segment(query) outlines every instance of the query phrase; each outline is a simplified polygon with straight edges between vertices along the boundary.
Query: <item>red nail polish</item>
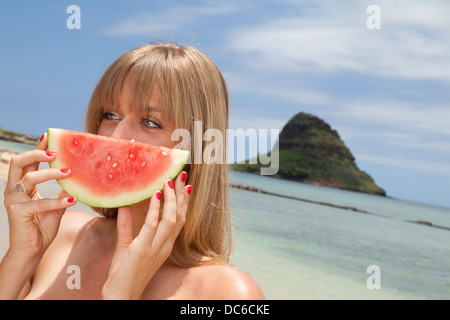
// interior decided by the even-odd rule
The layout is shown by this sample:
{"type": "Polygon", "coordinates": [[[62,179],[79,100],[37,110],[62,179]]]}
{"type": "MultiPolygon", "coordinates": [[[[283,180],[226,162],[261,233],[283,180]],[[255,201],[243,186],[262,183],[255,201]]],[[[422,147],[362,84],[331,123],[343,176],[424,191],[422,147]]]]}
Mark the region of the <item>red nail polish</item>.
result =
{"type": "Polygon", "coordinates": [[[192,191],[192,186],[190,185],[189,184],[186,188],[186,192],[190,195],[192,191]]]}
{"type": "Polygon", "coordinates": [[[49,157],[53,157],[55,154],[55,152],[47,151],[44,153],[49,157]]]}
{"type": "Polygon", "coordinates": [[[43,134],[42,135],[40,139],[40,141],[42,141],[44,137],[45,133],[43,134]]]}
{"type": "Polygon", "coordinates": [[[72,203],[75,201],[75,198],[73,197],[70,198],[69,199],[68,197],[67,202],[72,203]]]}
{"type": "Polygon", "coordinates": [[[67,174],[68,173],[70,169],[66,168],[62,169],[60,169],[60,173],[61,172],[65,174],[67,174]]]}
{"type": "Polygon", "coordinates": [[[184,182],[185,182],[187,177],[187,173],[186,172],[182,172],[180,178],[181,181],[184,182]]]}
{"type": "Polygon", "coordinates": [[[172,190],[174,188],[173,181],[171,180],[168,181],[168,185],[172,190]]]}
{"type": "Polygon", "coordinates": [[[156,194],[156,197],[159,201],[161,198],[161,193],[159,190],[156,194]]]}

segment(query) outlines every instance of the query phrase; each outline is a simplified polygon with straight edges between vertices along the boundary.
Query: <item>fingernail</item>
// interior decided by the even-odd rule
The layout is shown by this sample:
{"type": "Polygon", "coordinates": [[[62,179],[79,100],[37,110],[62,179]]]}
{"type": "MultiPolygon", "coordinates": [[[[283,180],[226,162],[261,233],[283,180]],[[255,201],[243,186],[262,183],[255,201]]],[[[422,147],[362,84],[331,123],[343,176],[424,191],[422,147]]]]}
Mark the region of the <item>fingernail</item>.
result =
{"type": "Polygon", "coordinates": [[[186,188],[186,192],[190,195],[192,191],[192,186],[190,185],[189,184],[186,188]]]}
{"type": "Polygon", "coordinates": [[[161,198],[161,193],[159,190],[156,194],[156,197],[159,201],[161,198]]]}
{"type": "Polygon", "coordinates": [[[168,180],[168,185],[172,190],[174,188],[173,183],[173,181],[172,180],[168,180]]]}
{"type": "Polygon", "coordinates": [[[182,182],[185,182],[187,177],[187,173],[183,171],[181,174],[180,179],[182,182]]]}
{"type": "Polygon", "coordinates": [[[62,169],[60,169],[60,173],[61,172],[65,174],[67,174],[68,173],[70,169],[66,168],[62,169]]]}
{"type": "Polygon", "coordinates": [[[75,198],[73,197],[70,198],[69,199],[68,197],[67,202],[72,203],[75,201],[75,198]]]}
{"type": "Polygon", "coordinates": [[[42,135],[40,139],[40,141],[42,141],[44,137],[45,133],[43,134],[42,135]]]}
{"type": "Polygon", "coordinates": [[[55,154],[55,152],[47,151],[45,152],[48,157],[53,157],[55,154]]]}

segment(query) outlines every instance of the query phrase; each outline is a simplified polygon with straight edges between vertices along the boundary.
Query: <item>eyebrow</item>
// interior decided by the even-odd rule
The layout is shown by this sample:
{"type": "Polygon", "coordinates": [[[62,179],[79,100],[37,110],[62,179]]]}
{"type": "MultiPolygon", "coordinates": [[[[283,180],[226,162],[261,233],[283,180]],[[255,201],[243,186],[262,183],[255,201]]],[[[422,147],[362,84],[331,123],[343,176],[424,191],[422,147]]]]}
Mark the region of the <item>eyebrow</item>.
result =
{"type": "Polygon", "coordinates": [[[158,108],[153,106],[147,106],[147,113],[153,112],[162,113],[161,111],[162,110],[158,108]]]}

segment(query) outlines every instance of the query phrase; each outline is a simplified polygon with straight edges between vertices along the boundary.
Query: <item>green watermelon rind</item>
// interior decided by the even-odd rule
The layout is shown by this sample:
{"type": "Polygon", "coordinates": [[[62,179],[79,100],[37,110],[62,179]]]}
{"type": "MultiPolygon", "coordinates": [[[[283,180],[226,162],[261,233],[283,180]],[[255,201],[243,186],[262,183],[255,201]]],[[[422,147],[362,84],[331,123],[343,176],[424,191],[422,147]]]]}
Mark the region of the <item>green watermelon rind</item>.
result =
{"type": "MultiPolygon", "coordinates": [[[[169,179],[175,178],[183,168],[189,159],[190,153],[187,151],[177,149],[173,149],[172,152],[177,152],[179,155],[174,164],[171,165],[170,169],[160,176],[158,180],[154,181],[148,186],[136,191],[124,192],[119,195],[115,195],[110,197],[104,196],[98,196],[94,195],[81,184],[69,178],[57,180],[58,184],[71,196],[76,198],[76,200],[91,207],[108,208],[114,208],[127,206],[138,203],[151,197],[155,191],[162,190],[165,182],[169,179]]],[[[61,129],[48,128],[48,151],[56,151],[55,143],[57,139],[53,138],[59,134],[57,134],[59,130],[67,130],[61,129]]],[[[65,166],[59,161],[57,155],[55,160],[49,163],[50,168],[62,169],[65,166]]]]}

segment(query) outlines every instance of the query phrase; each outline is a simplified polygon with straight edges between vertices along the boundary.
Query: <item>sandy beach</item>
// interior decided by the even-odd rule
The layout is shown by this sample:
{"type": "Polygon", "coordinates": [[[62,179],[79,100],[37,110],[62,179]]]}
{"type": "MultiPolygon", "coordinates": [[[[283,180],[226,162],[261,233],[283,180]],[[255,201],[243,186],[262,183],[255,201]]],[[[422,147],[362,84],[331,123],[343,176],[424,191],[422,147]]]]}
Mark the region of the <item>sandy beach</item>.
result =
{"type": "Polygon", "coordinates": [[[4,254],[5,254],[7,249],[8,249],[8,223],[7,218],[6,211],[3,204],[4,196],[3,194],[5,185],[6,179],[2,178],[0,178],[0,198],[1,202],[0,211],[0,259],[3,258],[4,254]]]}
{"type": "Polygon", "coordinates": [[[8,173],[9,167],[9,163],[11,158],[15,153],[8,150],[2,149],[0,149],[0,179],[2,180],[6,180],[8,173]]]}
{"type": "Polygon", "coordinates": [[[8,224],[6,211],[4,205],[3,206],[4,200],[4,190],[6,183],[9,168],[9,164],[10,158],[15,154],[7,150],[1,149],[0,152],[0,198],[1,202],[0,211],[0,257],[3,257],[8,247],[8,224]]]}

